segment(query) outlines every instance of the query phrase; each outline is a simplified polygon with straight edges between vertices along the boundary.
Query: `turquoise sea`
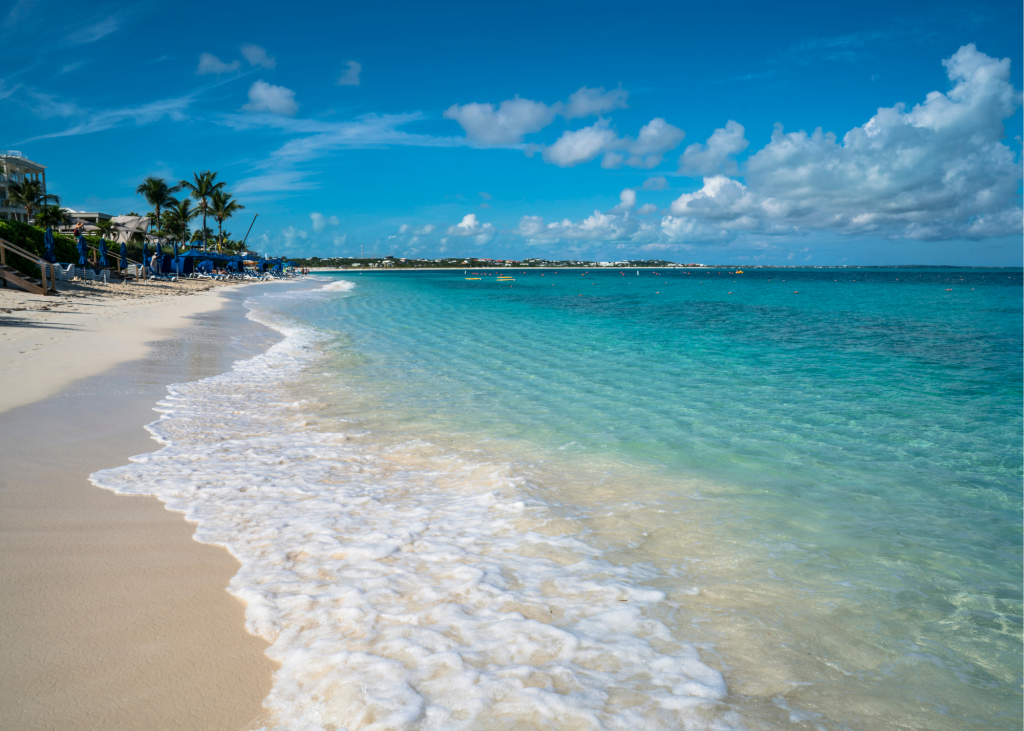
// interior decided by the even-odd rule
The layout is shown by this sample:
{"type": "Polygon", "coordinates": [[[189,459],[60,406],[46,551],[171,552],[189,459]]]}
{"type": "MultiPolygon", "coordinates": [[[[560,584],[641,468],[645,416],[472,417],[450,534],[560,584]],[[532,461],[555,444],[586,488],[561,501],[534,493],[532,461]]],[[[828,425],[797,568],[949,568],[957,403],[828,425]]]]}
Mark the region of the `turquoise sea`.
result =
{"type": "Polygon", "coordinates": [[[200,524],[198,538],[228,545],[244,565],[231,590],[248,601],[250,629],[267,637],[282,664],[269,703],[284,728],[645,728],[1020,729],[1022,725],[1022,271],[1018,269],[721,269],[533,270],[480,271],[346,272],[251,298],[252,316],[287,335],[278,349],[208,383],[173,388],[154,431],[166,447],[95,479],[114,490],[157,494],[200,524]],[[231,407],[197,398],[198,390],[228,393],[245,382],[249,397],[231,407]],[[215,450],[198,437],[220,434],[215,450]]]}

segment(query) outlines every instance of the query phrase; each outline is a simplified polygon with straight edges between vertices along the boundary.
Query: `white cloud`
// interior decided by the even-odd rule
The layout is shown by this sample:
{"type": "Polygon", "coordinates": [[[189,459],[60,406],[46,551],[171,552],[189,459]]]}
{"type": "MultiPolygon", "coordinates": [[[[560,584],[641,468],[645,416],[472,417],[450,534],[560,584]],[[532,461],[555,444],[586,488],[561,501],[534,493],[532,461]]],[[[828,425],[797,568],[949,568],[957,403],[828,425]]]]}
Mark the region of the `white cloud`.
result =
{"type": "Polygon", "coordinates": [[[92,24],[86,27],[68,34],[69,42],[73,45],[84,45],[97,41],[118,30],[121,24],[120,17],[115,14],[92,24]]]}
{"type": "Polygon", "coordinates": [[[614,149],[620,143],[617,133],[610,128],[608,120],[600,119],[595,124],[577,130],[564,132],[555,143],[543,149],[543,157],[545,161],[561,167],[572,167],[581,163],[588,162],[605,153],[614,149]]]}
{"type": "Polygon", "coordinates": [[[46,95],[32,94],[37,102],[34,106],[34,111],[42,116],[78,116],[82,120],[77,124],[63,130],[30,138],[27,142],[43,139],[94,133],[128,124],[145,125],[167,118],[176,121],[185,120],[185,111],[194,99],[191,95],[183,97],[156,101],[138,106],[103,110],[93,110],[81,108],[71,102],[60,102],[46,95]]]}
{"type": "Polygon", "coordinates": [[[636,191],[630,188],[626,188],[620,192],[620,202],[608,212],[612,213],[625,212],[632,209],[636,206],[636,191]]]}
{"type": "Polygon", "coordinates": [[[222,61],[217,57],[209,53],[202,53],[199,58],[198,66],[195,72],[198,75],[229,73],[238,70],[241,64],[238,60],[227,63],[222,61]]]}
{"type": "Polygon", "coordinates": [[[256,112],[267,112],[280,115],[291,116],[295,115],[299,107],[295,99],[295,92],[284,87],[270,84],[262,80],[258,80],[250,87],[248,95],[250,101],[242,107],[245,111],[256,112]]]}
{"type": "Polygon", "coordinates": [[[542,149],[544,160],[560,167],[569,167],[588,162],[603,154],[602,167],[617,168],[624,164],[635,167],[650,168],[660,163],[665,152],[677,146],[686,134],[661,118],[655,118],[641,129],[637,139],[627,137],[621,138],[611,129],[608,119],[600,119],[592,125],[578,130],[564,132],[555,143],[542,149]]]}
{"type": "Polygon", "coordinates": [[[550,125],[559,114],[567,120],[598,115],[627,106],[628,92],[621,89],[606,91],[603,87],[595,88],[582,87],[571,95],[566,103],[557,102],[552,105],[518,97],[501,102],[497,107],[489,103],[454,104],[443,113],[444,118],[454,120],[462,126],[470,143],[483,147],[516,146],[522,144],[525,135],[535,133],[550,125]]]}
{"type": "Polygon", "coordinates": [[[958,238],[976,239],[1022,233],[1022,211],[1018,200],[1022,169],[1018,156],[1003,142],[1005,121],[1021,105],[1021,95],[1010,82],[1010,59],[997,60],[980,52],[971,43],[943,62],[953,87],[946,93],[935,91],[908,111],[903,103],[881,109],[868,122],[847,132],[840,143],[834,134],[820,131],[786,133],[778,125],[769,144],[746,161],[746,185],[720,175],[705,177],[702,189],[674,200],[671,211],[674,215],[716,223],[723,230],[757,230],[770,233],[825,229],[846,233],[927,240],[958,238]]]}
{"type": "Polygon", "coordinates": [[[669,184],[667,180],[664,176],[657,176],[646,179],[642,186],[642,190],[653,191],[657,191],[669,189],[669,184]]]}
{"type": "Polygon", "coordinates": [[[467,138],[472,145],[483,147],[517,145],[522,143],[524,135],[536,132],[547,126],[554,120],[556,109],[543,103],[517,97],[504,101],[496,108],[491,104],[473,103],[462,105],[454,104],[443,113],[443,118],[455,120],[465,130],[467,138]]]}
{"type": "Polygon", "coordinates": [[[455,236],[464,237],[473,236],[476,244],[485,244],[490,242],[495,237],[495,230],[493,224],[489,223],[480,223],[475,214],[466,214],[460,223],[449,227],[446,233],[450,236],[455,236]]]}
{"type": "Polygon", "coordinates": [[[566,104],[561,106],[560,113],[567,120],[592,116],[598,116],[614,110],[627,107],[628,92],[620,88],[608,92],[602,87],[592,89],[584,86],[571,95],[566,104]]]}
{"type": "MultiPolygon", "coordinates": [[[[432,224],[428,224],[418,227],[408,224],[401,224],[398,229],[397,234],[387,237],[390,239],[394,239],[400,236],[411,236],[410,244],[418,241],[420,236],[425,236],[434,232],[437,228],[432,224]]],[[[465,234],[455,234],[458,235],[472,235],[473,232],[465,234]]],[[[477,234],[482,233],[482,229],[476,232],[477,234]]]]}
{"type": "Polygon", "coordinates": [[[647,203],[642,206],[636,211],[637,215],[647,215],[658,212],[658,206],[651,203],[647,203]]]}
{"type": "Polygon", "coordinates": [[[347,62],[347,68],[336,81],[336,85],[355,86],[360,85],[360,76],[363,65],[359,62],[351,60],[347,62]]]}
{"type": "Polygon", "coordinates": [[[574,222],[567,218],[559,222],[544,223],[542,216],[522,216],[516,231],[529,244],[553,243],[561,241],[619,241],[632,240],[646,233],[650,226],[639,222],[627,215],[620,215],[595,211],[592,215],[578,222],[574,222]]]}
{"type": "Polygon", "coordinates": [[[677,147],[685,137],[684,131],[668,123],[662,118],[656,118],[642,127],[635,141],[628,141],[624,146],[629,155],[625,161],[625,165],[646,169],[652,168],[661,163],[664,153],[677,147]]]}
{"type": "Polygon", "coordinates": [[[317,232],[323,231],[328,225],[335,227],[339,225],[339,219],[335,216],[325,217],[322,213],[314,212],[310,214],[313,230],[317,232]]]}
{"type": "Polygon", "coordinates": [[[490,193],[481,191],[478,195],[485,200],[490,200],[492,199],[492,195],[490,193]]]}
{"type": "Polygon", "coordinates": [[[282,237],[284,240],[284,247],[289,250],[293,250],[297,244],[301,244],[309,239],[309,233],[303,230],[298,230],[290,225],[282,231],[282,237]]]}
{"type": "Polygon", "coordinates": [[[272,69],[276,67],[276,59],[268,54],[265,49],[260,46],[253,44],[243,44],[240,48],[242,54],[250,65],[260,67],[266,69],[272,69]]]}
{"type": "Polygon", "coordinates": [[[743,151],[750,143],[744,138],[745,131],[743,126],[730,119],[724,128],[716,129],[705,144],[695,144],[688,146],[679,160],[680,172],[689,175],[706,176],[718,174],[734,175],[738,174],[738,166],[733,156],[743,151]]]}

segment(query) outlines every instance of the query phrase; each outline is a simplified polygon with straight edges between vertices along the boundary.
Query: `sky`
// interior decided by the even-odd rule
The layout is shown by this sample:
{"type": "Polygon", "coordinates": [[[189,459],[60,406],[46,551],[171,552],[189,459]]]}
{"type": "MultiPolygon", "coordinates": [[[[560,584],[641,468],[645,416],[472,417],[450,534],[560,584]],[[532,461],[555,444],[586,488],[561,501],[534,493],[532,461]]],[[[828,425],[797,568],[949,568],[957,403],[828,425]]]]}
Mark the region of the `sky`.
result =
{"type": "Polygon", "coordinates": [[[861,2],[855,6],[812,3],[512,3],[263,3],[75,3],[52,0],[6,0],[0,4],[0,145],[47,166],[47,184],[67,208],[115,214],[149,210],[134,188],[149,175],[177,181],[211,169],[246,208],[225,226],[239,240],[258,213],[249,241],[258,251],[285,255],[521,258],[658,259],[689,263],[1022,265],[1021,71],[1023,10],[1019,2],[861,2]]]}

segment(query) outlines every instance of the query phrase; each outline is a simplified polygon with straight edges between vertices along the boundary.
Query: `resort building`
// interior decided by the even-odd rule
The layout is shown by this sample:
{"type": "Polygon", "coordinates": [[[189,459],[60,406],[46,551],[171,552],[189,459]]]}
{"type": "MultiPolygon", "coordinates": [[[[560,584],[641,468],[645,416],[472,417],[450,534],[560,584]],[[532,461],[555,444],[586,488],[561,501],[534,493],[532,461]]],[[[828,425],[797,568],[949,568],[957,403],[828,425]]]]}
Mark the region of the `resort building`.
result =
{"type": "Polygon", "coordinates": [[[13,150],[0,150],[0,220],[13,220],[27,222],[27,212],[25,208],[8,206],[4,204],[8,196],[8,187],[11,183],[32,180],[40,182],[42,194],[46,194],[46,178],[45,173],[46,167],[28,159],[19,151],[13,150]]]}

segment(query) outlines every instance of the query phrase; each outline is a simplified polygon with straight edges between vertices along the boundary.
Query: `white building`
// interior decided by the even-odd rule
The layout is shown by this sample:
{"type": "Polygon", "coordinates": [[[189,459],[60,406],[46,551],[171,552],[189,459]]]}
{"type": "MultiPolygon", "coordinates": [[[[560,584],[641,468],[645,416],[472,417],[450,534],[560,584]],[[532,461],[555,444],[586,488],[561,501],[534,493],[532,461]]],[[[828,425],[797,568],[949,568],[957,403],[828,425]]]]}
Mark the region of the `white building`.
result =
{"type": "Polygon", "coordinates": [[[0,150],[0,220],[13,220],[27,222],[27,213],[25,208],[19,207],[6,206],[2,203],[8,198],[8,186],[14,182],[21,183],[30,180],[38,181],[41,185],[41,193],[46,194],[46,180],[45,173],[46,167],[28,159],[19,151],[13,150],[0,150]]]}

